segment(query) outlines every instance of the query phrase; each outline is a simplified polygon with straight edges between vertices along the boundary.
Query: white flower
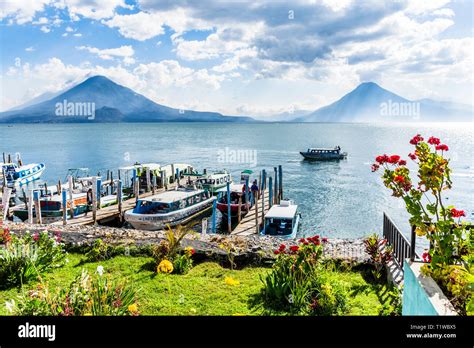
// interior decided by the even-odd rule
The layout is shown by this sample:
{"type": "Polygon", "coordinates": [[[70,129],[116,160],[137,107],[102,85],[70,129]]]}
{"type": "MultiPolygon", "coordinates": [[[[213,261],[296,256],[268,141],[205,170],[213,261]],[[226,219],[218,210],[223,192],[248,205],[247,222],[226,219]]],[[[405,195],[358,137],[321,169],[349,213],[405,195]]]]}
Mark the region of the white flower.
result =
{"type": "Polygon", "coordinates": [[[98,269],[96,270],[99,275],[102,276],[104,271],[104,267],[100,265],[96,268],[98,269]]]}
{"type": "Polygon", "coordinates": [[[15,306],[15,302],[13,299],[10,301],[6,301],[5,303],[6,309],[9,311],[7,312],[13,313],[13,310],[15,306]]]}

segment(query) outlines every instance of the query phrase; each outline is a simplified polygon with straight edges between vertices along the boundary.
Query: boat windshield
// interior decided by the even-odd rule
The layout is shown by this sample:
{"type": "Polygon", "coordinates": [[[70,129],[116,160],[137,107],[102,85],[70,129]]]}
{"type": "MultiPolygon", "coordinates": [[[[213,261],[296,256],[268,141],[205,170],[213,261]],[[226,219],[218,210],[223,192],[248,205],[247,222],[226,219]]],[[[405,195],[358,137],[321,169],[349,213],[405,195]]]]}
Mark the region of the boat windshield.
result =
{"type": "Polygon", "coordinates": [[[272,219],[267,219],[267,225],[265,231],[266,234],[271,235],[288,235],[292,233],[293,228],[292,224],[292,220],[288,219],[274,218],[270,218],[272,219]]]}

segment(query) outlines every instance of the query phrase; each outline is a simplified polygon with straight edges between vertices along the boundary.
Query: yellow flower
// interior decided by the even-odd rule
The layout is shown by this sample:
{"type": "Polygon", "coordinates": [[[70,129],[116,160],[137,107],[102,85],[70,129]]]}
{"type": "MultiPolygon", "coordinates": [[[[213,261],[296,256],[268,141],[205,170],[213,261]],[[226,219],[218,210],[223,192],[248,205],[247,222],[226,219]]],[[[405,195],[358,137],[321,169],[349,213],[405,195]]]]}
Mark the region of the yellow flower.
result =
{"type": "Polygon", "coordinates": [[[137,304],[134,303],[128,306],[128,308],[129,312],[134,313],[136,313],[138,311],[138,307],[137,304]]]}
{"type": "Polygon", "coordinates": [[[426,233],[427,232],[423,230],[419,227],[418,226],[415,230],[416,235],[422,237],[420,236],[424,236],[426,233]]]}
{"type": "Polygon", "coordinates": [[[241,283],[240,282],[236,280],[231,277],[227,277],[225,279],[225,283],[228,285],[233,286],[237,286],[241,283]]]}
{"type": "Polygon", "coordinates": [[[190,246],[186,247],[184,250],[185,254],[189,257],[193,255],[195,252],[194,248],[193,248],[190,246]]]}
{"type": "Polygon", "coordinates": [[[173,271],[173,264],[168,260],[165,259],[161,261],[157,268],[157,272],[160,273],[172,273],[173,271]]]}

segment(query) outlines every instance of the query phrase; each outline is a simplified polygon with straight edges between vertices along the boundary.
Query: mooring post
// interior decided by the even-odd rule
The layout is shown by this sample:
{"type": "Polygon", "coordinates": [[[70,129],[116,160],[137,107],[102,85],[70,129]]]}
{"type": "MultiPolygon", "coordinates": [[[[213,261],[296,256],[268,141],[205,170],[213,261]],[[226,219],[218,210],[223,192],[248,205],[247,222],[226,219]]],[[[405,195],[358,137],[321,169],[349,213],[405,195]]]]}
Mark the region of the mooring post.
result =
{"type": "Polygon", "coordinates": [[[165,183],[164,182],[164,172],[162,169],[160,172],[160,188],[164,188],[165,184],[164,186],[165,183]]]}
{"type": "Polygon", "coordinates": [[[179,168],[176,168],[176,174],[177,186],[180,186],[180,172],[179,168]]]}
{"type": "Polygon", "coordinates": [[[257,199],[260,199],[262,187],[263,186],[262,181],[262,171],[260,171],[259,175],[259,179],[258,186],[257,184],[258,190],[257,199]]]}
{"type": "Polygon", "coordinates": [[[237,211],[238,223],[242,222],[241,221],[241,213],[242,197],[242,193],[239,193],[238,198],[238,213],[237,211]]]}
{"type": "Polygon", "coordinates": [[[274,204],[278,204],[278,182],[277,167],[274,167],[274,176],[275,180],[274,185],[274,204]]]}
{"type": "Polygon", "coordinates": [[[97,209],[100,209],[101,207],[101,200],[102,182],[101,177],[98,177],[97,180],[97,209]]]}
{"type": "Polygon", "coordinates": [[[256,229],[256,233],[259,234],[259,227],[258,210],[258,192],[257,195],[255,198],[255,221],[256,229]]]}
{"type": "Polygon", "coordinates": [[[33,190],[30,190],[29,193],[29,197],[28,202],[26,202],[24,203],[28,203],[28,222],[29,224],[33,224],[34,220],[33,219],[33,207],[34,203],[33,190]]]}
{"type": "Polygon", "coordinates": [[[119,215],[120,221],[122,221],[123,205],[122,207],[123,196],[122,185],[122,181],[120,180],[118,180],[117,193],[117,198],[119,215]]]}
{"type": "Polygon", "coordinates": [[[63,225],[67,225],[67,192],[64,188],[61,192],[62,202],[63,223],[63,225]]]}
{"type": "Polygon", "coordinates": [[[171,164],[171,175],[172,181],[169,183],[174,183],[175,181],[175,172],[176,174],[174,164],[171,164]]]}
{"type": "Polygon", "coordinates": [[[265,190],[262,190],[262,215],[261,213],[262,217],[262,222],[264,222],[265,214],[265,190]]]}
{"type": "Polygon", "coordinates": [[[269,189],[269,207],[271,208],[273,204],[273,191],[272,182],[272,178],[270,175],[268,179],[269,181],[269,185],[268,183],[269,189]]]}
{"type": "Polygon", "coordinates": [[[93,178],[92,193],[92,205],[93,221],[95,225],[97,221],[97,202],[98,188],[97,190],[98,184],[98,178],[96,177],[93,178]]]}
{"type": "Polygon", "coordinates": [[[157,182],[156,171],[153,175],[152,180],[152,193],[154,196],[155,192],[155,191],[157,187],[157,182]]]}
{"type": "Polygon", "coordinates": [[[262,190],[265,190],[266,188],[266,171],[264,168],[262,171],[262,190]]]}
{"type": "Polygon", "coordinates": [[[139,182],[137,174],[137,168],[133,169],[133,176],[132,180],[133,186],[133,194],[135,198],[135,202],[137,203],[139,198],[139,182]]]}
{"type": "Polygon", "coordinates": [[[2,199],[3,209],[3,220],[5,221],[7,220],[10,203],[10,198],[12,190],[11,188],[6,187],[4,190],[2,199]]]}
{"type": "Polygon", "coordinates": [[[40,199],[40,192],[36,190],[34,192],[34,199],[36,218],[36,222],[37,224],[41,224],[42,222],[41,212],[40,199]]]}
{"type": "Polygon", "coordinates": [[[216,200],[213,201],[212,216],[212,233],[215,233],[216,231],[216,215],[217,205],[217,201],[220,197],[220,193],[219,193],[216,200]]]}
{"type": "Polygon", "coordinates": [[[283,199],[283,187],[282,180],[283,174],[282,169],[282,165],[280,165],[278,166],[279,176],[279,197],[278,201],[280,204],[280,200],[283,199]]]}
{"type": "Polygon", "coordinates": [[[247,214],[248,213],[250,209],[249,192],[249,177],[246,177],[245,182],[245,198],[247,210],[247,214]]]}
{"type": "Polygon", "coordinates": [[[165,190],[168,190],[168,181],[167,172],[168,171],[164,170],[164,184],[165,190]]]}
{"type": "Polygon", "coordinates": [[[146,169],[146,179],[147,185],[146,192],[150,192],[151,190],[151,181],[150,170],[148,166],[146,169]]]}
{"type": "Polygon", "coordinates": [[[226,185],[227,195],[227,218],[228,232],[230,235],[232,231],[231,226],[231,197],[230,188],[230,184],[228,181],[226,185]]]}
{"type": "Polygon", "coordinates": [[[68,182],[69,202],[70,214],[71,219],[75,218],[74,217],[74,208],[75,210],[73,199],[73,178],[72,176],[68,176],[67,178],[68,182]]]}

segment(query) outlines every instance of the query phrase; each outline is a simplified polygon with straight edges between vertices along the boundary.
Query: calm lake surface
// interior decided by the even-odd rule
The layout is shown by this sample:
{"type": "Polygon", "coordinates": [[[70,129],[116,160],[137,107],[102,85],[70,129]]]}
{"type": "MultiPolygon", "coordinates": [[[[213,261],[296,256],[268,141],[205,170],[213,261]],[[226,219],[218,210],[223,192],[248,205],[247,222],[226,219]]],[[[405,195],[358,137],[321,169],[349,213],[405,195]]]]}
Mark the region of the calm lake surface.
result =
{"type": "Polygon", "coordinates": [[[237,181],[242,169],[249,168],[258,171],[264,168],[273,174],[273,167],[281,164],[283,168],[284,197],[296,200],[302,214],[301,235],[321,234],[330,237],[355,238],[375,232],[381,233],[383,211],[387,212],[406,234],[409,230],[404,204],[392,197],[381,181],[379,173],[371,173],[370,166],[377,154],[400,154],[405,160],[414,147],[408,143],[412,136],[419,132],[426,137],[434,135],[449,145],[454,184],[446,202],[466,211],[468,219],[472,221],[474,216],[474,129],[472,123],[391,125],[371,124],[287,124],[281,123],[261,124],[181,123],[152,124],[114,124],[0,125],[1,142],[0,152],[20,153],[24,163],[35,162],[44,162],[47,168],[42,178],[52,184],[64,179],[68,168],[87,167],[94,173],[133,164],[134,162],[189,163],[200,170],[204,168],[213,169],[225,168],[231,171],[237,181]],[[332,147],[337,145],[349,154],[346,160],[319,163],[303,161],[299,152],[310,147],[332,147]],[[249,157],[242,159],[248,163],[234,163],[231,151],[249,150],[249,157]]]}

